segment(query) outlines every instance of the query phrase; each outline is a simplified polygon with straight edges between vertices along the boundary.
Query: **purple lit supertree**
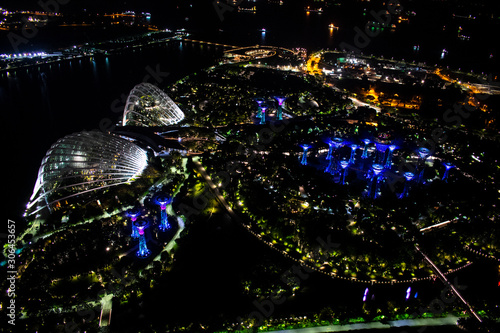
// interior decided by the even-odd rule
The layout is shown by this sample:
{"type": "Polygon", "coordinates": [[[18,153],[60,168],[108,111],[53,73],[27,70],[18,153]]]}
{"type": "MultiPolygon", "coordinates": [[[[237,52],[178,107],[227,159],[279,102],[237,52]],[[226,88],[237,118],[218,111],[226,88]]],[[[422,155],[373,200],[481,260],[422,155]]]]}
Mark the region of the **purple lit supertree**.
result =
{"type": "Polygon", "coordinates": [[[341,185],[344,185],[345,183],[346,168],[348,167],[349,163],[347,160],[342,160],[341,162],[340,160],[341,174],[340,181],[341,185]]]}
{"type": "Polygon", "coordinates": [[[277,116],[277,120],[282,120],[282,114],[283,110],[282,107],[283,103],[286,98],[284,97],[276,97],[276,99],[278,102],[277,116]]]}
{"type": "Polygon", "coordinates": [[[151,251],[147,248],[146,241],[144,233],[145,228],[147,228],[149,224],[146,220],[137,220],[133,222],[133,223],[135,227],[138,231],[139,237],[139,249],[136,253],[137,257],[141,258],[145,258],[151,254],[151,251]]]}
{"type": "Polygon", "coordinates": [[[301,164],[303,165],[307,165],[307,157],[308,149],[312,147],[311,145],[303,144],[301,145],[299,145],[303,148],[303,152],[301,160],[301,164]]]}
{"type": "Polygon", "coordinates": [[[445,169],[445,171],[443,176],[442,179],[445,182],[447,182],[448,178],[449,170],[455,166],[448,162],[446,162],[444,163],[445,169]]]}
{"type": "Polygon", "coordinates": [[[351,153],[349,161],[350,164],[353,164],[354,163],[356,148],[357,150],[358,146],[357,144],[352,144],[350,145],[351,149],[351,153]]]}
{"type": "Polygon", "coordinates": [[[261,107],[261,113],[260,120],[260,124],[265,124],[266,120],[266,112],[265,114],[267,107],[261,107]]]}
{"type": "Polygon", "coordinates": [[[386,168],[390,168],[392,163],[392,159],[393,151],[398,148],[396,145],[390,145],[388,148],[388,154],[385,165],[386,168]]]}
{"type": "Polygon", "coordinates": [[[133,209],[128,210],[126,214],[126,215],[130,217],[132,222],[132,231],[131,236],[132,238],[136,238],[139,237],[138,230],[135,228],[134,223],[137,219],[140,214],[140,210],[136,208],[131,208],[133,209]]]}
{"type": "Polygon", "coordinates": [[[156,198],[155,202],[159,205],[160,205],[161,212],[160,225],[159,227],[162,232],[171,228],[170,224],[168,222],[168,217],[166,212],[166,208],[167,206],[171,201],[171,199],[166,196],[162,195],[161,195],[156,198]]]}
{"type": "Polygon", "coordinates": [[[369,288],[366,288],[364,292],[363,298],[363,302],[365,302],[367,299],[369,291],[369,288]]]}
{"type": "Polygon", "coordinates": [[[366,159],[368,156],[368,146],[371,142],[371,140],[369,139],[364,139],[362,140],[364,144],[364,150],[361,157],[362,159],[366,159]]]}
{"type": "Polygon", "coordinates": [[[403,192],[400,194],[399,198],[403,198],[408,196],[408,192],[410,187],[410,181],[414,178],[414,174],[411,172],[406,172],[402,175],[404,176],[406,180],[404,186],[403,192]]]}

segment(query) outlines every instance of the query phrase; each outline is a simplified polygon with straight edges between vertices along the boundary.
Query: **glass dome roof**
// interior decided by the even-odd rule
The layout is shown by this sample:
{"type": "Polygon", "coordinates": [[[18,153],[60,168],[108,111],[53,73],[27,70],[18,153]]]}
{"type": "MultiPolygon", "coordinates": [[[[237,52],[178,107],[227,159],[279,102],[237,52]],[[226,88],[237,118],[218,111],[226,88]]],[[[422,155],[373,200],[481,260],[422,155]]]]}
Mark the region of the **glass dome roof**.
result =
{"type": "Polygon", "coordinates": [[[135,86],[131,91],[127,99],[123,115],[122,126],[166,126],[178,123],[184,119],[184,114],[180,109],[167,95],[167,94],[157,87],[149,83],[142,83],[135,86]]]}
{"type": "Polygon", "coordinates": [[[46,207],[51,207],[69,199],[78,197],[85,193],[89,193],[132,181],[134,177],[139,176],[147,165],[147,152],[135,144],[113,134],[108,134],[98,131],[84,131],[66,136],[54,143],[43,158],[38,174],[33,193],[27,208],[30,215],[46,207]]]}

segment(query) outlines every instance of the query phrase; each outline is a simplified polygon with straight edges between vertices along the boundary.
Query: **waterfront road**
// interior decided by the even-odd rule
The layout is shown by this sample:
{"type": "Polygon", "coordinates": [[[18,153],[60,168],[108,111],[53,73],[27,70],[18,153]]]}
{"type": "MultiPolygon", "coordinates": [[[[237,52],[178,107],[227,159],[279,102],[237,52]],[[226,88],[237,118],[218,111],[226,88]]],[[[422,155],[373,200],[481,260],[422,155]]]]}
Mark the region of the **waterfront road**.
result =
{"type": "Polygon", "coordinates": [[[369,329],[385,329],[401,327],[407,327],[409,326],[414,327],[437,326],[456,326],[456,323],[459,318],[455,316],[448,316],[441,318],[426,318],[402,320],[390,321],[386,323],[377,322],[365,323],[360,323],[344,325],[334,325],[305,328],[276,331],[272,333],[314,333],[337,332],[351,331],[369,329]]]}

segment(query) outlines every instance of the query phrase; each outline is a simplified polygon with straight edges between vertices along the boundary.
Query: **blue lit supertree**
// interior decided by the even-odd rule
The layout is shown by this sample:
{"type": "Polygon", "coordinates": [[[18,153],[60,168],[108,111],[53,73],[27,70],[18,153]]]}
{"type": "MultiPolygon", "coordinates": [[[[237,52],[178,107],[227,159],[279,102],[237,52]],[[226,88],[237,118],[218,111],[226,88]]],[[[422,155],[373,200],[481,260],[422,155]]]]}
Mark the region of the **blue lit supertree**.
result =
{"type": "Polygon", "coordinates": [[[335,159],[334,153],[341,147],[345,144],[344,143],[343,139],[336,137],[331,140],[328,141],[330,146],[330,142],[331,143],[334,149],[333,149],[331,154],[329,163],[325,171],[333,174],[336,172],[337,168],[337,163],[335,159]]]}
{"type": "Polygon", "coordinates": [[[383,164],[385,159],[385,153],[388,147],[388,145],[383,143],[377,142],[375,142],[375,145],[378,152],[377,157],[374,162],[376,163],[383,164]]]}
{"type": "Polygon", "coordinates": [[[449,170],[455,166],[448,162],[446,162],[444,163],[445,169],[445,171],[443,176],[442,179],[445,182],[447,182],[448,178],[449,170]]]}
{"type": "Polygon", "coordinates": [[[126,214],[128,216],[131,218],[132,224],[131,222],[132,228],[131,238],[135,238],[139,237],[138,230],[135,228],[134,223],[137,219],[140,214],[140,210],[136,208],[131,208],[133,209],[128,210],[126,214]]]}
{"type": "Polygon", "coordinates": [[[348,167],[349,163],[347,160],[342,160],[341,162],[340,160],[341,174],[340,181],[341,185],[344,185],[345,183],[346,168],[348,167]]]}
{"type": "Polygon", "coordinates": [[[398,148],[396,145],[390,145],[388,148],[388,154],[385,165],[386,168],[390,168],[392,163],[392,159],[393,151],[398,148]]]}
{"type": "Polygon", "coordinates": [[[326,160],[330,160],[332,159],[332,155],[334,146],[334,144],[332,140],[329,139],[325,142],[328,144],[329,148],[328,153],[326,157],[326,160]]]}
{"type": "Polygon", "coordinates": [[[301,144],[303,145],[299,145],[303,148],[303,152],[301,160],[301,164],[303,165],[307,165],[307,159],[308,149],[312,147],[312,146],[305,144],[301,144]]]}
{"type": "Polygon", "coordinates": [[[282,115],[283,111],[282,107],[283,103],[286,98],[284,97],[276,97],[276,99],[278,102],[277,116],[277,120],[282,120],[282,115]]]}
{"type": "Polygon", "coordinates": [[[147,228],[149,224],[146,220],[137,220],[133,222],[133,223],[135,227],[138,231],[139,237],[139,249],[136,253],[137,257],[142,258],[144,258],[150,255],[151,251],[147,248],[146,241],[144,233],[145,228],[147,228]]]}
{"type": "Polygon", "coordinates": [[[166,208],[167,206],[171,201],[171,199],[166,196],[162,195],[158,195],[160,196],[157,196],[155,201],[160,207],[161,211],[160,224],[159,228],[163,231],[167,230],[171,228],[170,224],[168,222],[168,217],[166,212],[166,208]]]}
{"type": "Polygon", "coordinates": [[[430,150],[424,147],[422,147],[418,149],[417,152],[420,158],[419,161],[419,165],[421,165],[421,170],[419,170],[418,180],[419,184],[423,179],[425,167],[425,162],[428,156],[429,158],[430,154],[430,150]]]}
{"type": "Polygon", "coordinates": [[[372,167],[372,171],[369,180],[369,184],[367,193],[368,197],[376,198],[378,190],[379,176],[382,172],[384,169],[383,165],[379,164],[373,164],[372,167]]]}
{"type": "Polygon", "coordinates": [[[364,144],[364,150],[361,157],[362,159],[366,159],[368,156],[368,146],[371,142],[371,140],[369,139],[364,139],[362,140],[364,144]]]}
{"type": "Polygon", "coordinates": [[[356,144],[352,144],[350,145],[351,149],[351,153],[349,161],[350,164],[353,164],[355,159],[355,154],[356,150],[358,147],[358,145],[356,144]]]}
{"type": "Polygon", "coordinates": [[[264,101],[260,99],[257,99],[256,102],[258,105],[258,109],[256,113],[256,117],[259,118],[261,118],[261,105],[262,105],[264,101]]]}
{"type": "Polygon", "coordinates": [[[404,176],[406,181],[405,182],[403,191],[400,195],[399,198],[403,198],[408,196],[408,192],[410,187],[410,181],[414,178],[414,174],[411,172],[406,172],[402,175],[404,176]]]}

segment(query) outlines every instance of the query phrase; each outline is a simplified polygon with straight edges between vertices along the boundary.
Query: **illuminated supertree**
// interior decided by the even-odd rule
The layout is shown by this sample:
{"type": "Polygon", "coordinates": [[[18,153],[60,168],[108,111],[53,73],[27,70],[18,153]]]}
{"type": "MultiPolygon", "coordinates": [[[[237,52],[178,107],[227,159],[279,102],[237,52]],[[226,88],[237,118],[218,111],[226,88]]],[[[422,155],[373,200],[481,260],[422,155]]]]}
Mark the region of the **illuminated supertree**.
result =
{"type": "Polygon", "coordinates": [[[136,253],[137,257],[142,258],[144,258],[150,255],[151,251],[147,248],[146,241],[144,233],[145,228],[147,228],[149,224],[146,220],[137,220],[133,222],[133,223],[135,227],[138,231],[139,237],[139,249],[136,253]]]}
{"type": "Polygon", "coordinates": [[[283,110],[282,107],[283,103],[286,98],[284,97],[276,97],[276,99],[278,102],[277,116],[277,120],[282,120],[282,114],[283,110]]]}
{"type": "Polygon", "coordinates": [[[410,187],[410,181],[414,178],[414,174],[411,172],[405,172],[403,175],[405,178],[406,179],[403,191],[400,195],[399,198],[403,198],[408,196],[408,192],[410,187]]]}
{"type": "Polygon", "coordinates": [[[333,144],[332,140],[328,139],[326,143],[328,144],[329,148],[327,156],[326,155],[326,160],[328,160],[332,159],[332,154],[334,146],[334,142],[333,144]]]}
{"type": "Polygon", "coordinates": [[[166,208],[167,206],[171,201],[171,199],[166,196],[162,195],[161,195],[156,198],[155,202],[159,205],[160,205],[161,212],[160,225],[159,227],[162,232],[171,228],[170,224],[168,222],[168,217],[166,212],[166,208]]]}
{"type": "Polygon", "coordinates": [[[345,183],[345,176],[347,171],[346,170],[347,166],[348,168],[349,162],[346,160],[342,160],[341,162],[340,160],[341,172],[340,182],[343,186],[345,183]]]}
{"type": "Polygon", "coordinates": [[[312,146],[305,144],[301,144],[303,145],[299,145],[303,148],[303,152],[301,160],[301,164],[303,165],[307,165],[307,159],[308,149],[312,147],[312,146]]]}
{"type": "Polygon", "coordinates": [[[133,209],[128,210],[126,214],[128,216],[131,218],[132,224],[131,222],[132,228],[131,238],[135,238],[139,237],[138,230],[135,228],[134,223],[137,219],[140,214],[140,210],[136,208],[131,208],[133,209]]]}
{"type": "Polygon", "coordinates": [[[256,117],[259,118],[261,118],[261,105],[262,105],[264,101],[260,99],[257,99],[256,102],[258,105],[258,109],[256,113],[256,117]]]}
{"type": "Polygon", "coordinates": [[[418,149],[417,152],[421,160],[421,161],[425,162],[426,158],[430,156],[430,150],[424,147],[422,147],[418,149]]]}
{"type": "Polygon", "coordinates": [[[366,288],[364,292],[363,298],[363,302],[366,302],[369,292],[369,288],[366,288]]]}
{"type": "Polygon", "coordinates": [[[398,148],[396,145],[390,145],[388,148],[388,154],[385,165],[386,168],[390,168],[392,163],[392,159],[393,151],[398,148]]]}
{"type": "Polygon", "coordinates": [[[375,144],[378,151],[378,156],[375,161],[377,163],[383,164],[384,162],[386,150],[387,150],[388,146],[387,144],[379,143],[381,142],[376,142],[375,144]]]}
{"type": "Polygon", "coordinates": [[[376,198],[378,190],[379,176],[384,169],[383,165],[379,164],[373,164],[372,167],[372,172],[369,181],[368,193],[368,197],[372,197],[374,199],[376,198]]]}
{"type": "Polygon", "coordinates": [[[349,162],[350,164],[354,163],[356,148],[357,150],[358,146],[357,144],[352,144],[350,145],[351,149],[351,153],[349,162]]]}
{"type": "Polygon", "coordinates": [[[405,299],[406,301],[410,298],[411,294],[411,286],[407,288],[406,293],[405,299]]]}
{"type": "Polygon", "coordinates": [[[336,137],[329,141],[329,146],[331,142],[330,150],[332,148],[332,153],[330,155],[330,161],[325,171],[334,174],[337,169],[337,163],[335,159],[334,154],[338,149],[344,145],[344,143],[343,139],[339,138],[336,137]],[[333,146],[334,150],[333,151],[332,147],[333,146]]]}
{"type": "Polygon", "coordinates": [[[419,161],[419,165],[421,165],[421,170],[419,170],[418,181],[419,182],[421,182],[423,179],[425,167],[425,162],[428,156],[429,158],[430,154],[430,150],[424,147],[422,147],[418,149],[417,152],[420,158],[419,161]]]}
{"type": "Polygon", "coordinates": [[[371,140],[369,139],[364,139],[362,140],[364,144],[364,150],[361,157],[362,159],[366,159],[368,156],[368,146],[371,142],[371,140]]]}
{"type": "Polygon", "coordinates": [[[448,178],[449,170],[454,167],[451,163],[447,162],[444,163],[445,168],[445,172],[442,178],[443,181],[446,182],[447,182],[448,178]]]}
{"type": "Polygon", "coordinates": [[[266,120],[266,114],[265,114],[267,107],[261,107],[261,113],[260,120],[260,124],[265,124],[266,120]]]}

